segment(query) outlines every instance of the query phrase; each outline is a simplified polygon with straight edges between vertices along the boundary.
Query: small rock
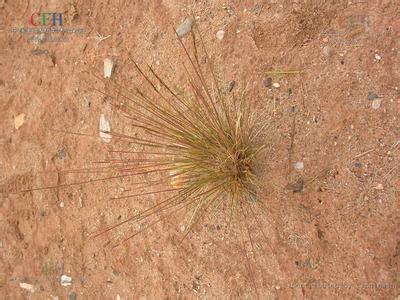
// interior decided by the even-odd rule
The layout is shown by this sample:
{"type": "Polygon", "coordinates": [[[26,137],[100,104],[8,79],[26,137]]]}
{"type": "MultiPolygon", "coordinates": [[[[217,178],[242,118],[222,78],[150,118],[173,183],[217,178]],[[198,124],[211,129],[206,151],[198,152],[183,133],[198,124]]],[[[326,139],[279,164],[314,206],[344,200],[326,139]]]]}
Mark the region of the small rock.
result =
{"type": "Polygon", "coordinates": [[[381,104],[381,99],[374,99],[372,102],[371,107],[376,110],[380,108],[381,104]]]}
{"type": "Polygon", "coordinates": [[[381,60],[381,56],[379,54],[375,53],[375,58],[378,62],[379,61],[381,60]]]}
{"type": "Polygon", "coordinates": [[[48,50],[38,49],[33,49],[35,50],[31,50],[31,54],[34,55],[45,55],[49,54],[48,50]]]}
{"type": "Polygon", "coordinates": [[[372,101],[373,100],[379,98],[380,98],[377,94],[372,92],[368,92],[368,97],[367,95],[368,100],[372,101]]]}
{"type": "Polygon", "coordinates": [[[177,27],[176,32],[179,38],[181,38],[191,31],[192,29],[192,20],[188,18],[187,18],[177,27]]]}
{"type": "Polygon", "coordinates": [[[293,192],[295,193],[300,192],[303,190],[304,185],[304,181],[301,179],[297,180],[296,182],[288,184],[287,188],[293,192]]]}
{"type": "Polygon", "coordinates": [[[304,163],[301,161],[299,161],[295,163],[294,166],[294,167],[296,170],[300,170],[304,169],[304,163]]]}
{"type": "Polygon", "coordinates": [[[66,286],[70,286],[72,283],[72,278],[66,275],[62,275],[61,278],[60,283],[61,281],[61,285],[66,286]]]}
{"type": "Polygon", "coordinates": [[[382,183],[378,183],[374,188],[377,190],[383,190],[384,188],[382,183]]]}
{"type": "Polygon", "coordinates": [[[52,300],[59,300],[59,297],[58,296],[54,296],[53,298],[52,296],[52,300]]]}
{"type": "Polygon", "coordinates": [[[100,135],[100,136],[104,142],[109,143],[111,142],[112,137],[110,133],[111,133],[110,123],[109,122],[107,117],[103,114],[101,114],[99,123],[100,135]]]}
{"type": "Polygon", "coordinates": [[[224,37],[225,31],[223,30],[219,30],[218,32],[217,30],[216,37],[218,40],[222,40],[224,37]]]}
{"type": "Polygon", "coordinates": [[[22,113],[20,114],[14,118],[14,123],[15,127],[17,130],[24,124],[25,120],[25,115],[26,114],[22,113]]]}
{"type": "Polygon", "coordinates": [[[232,80],[230,81],[229,82],[227,87],[227,91],[230,92],[232,91],[236,84],[236,81],[232,80]]]}
{"type": "Polygon", "coordinates": [[[325,234],[321,229],[317,228],[317,235],[320,240],[323,240],[325,235],[325,234]]]}
{"type": "Polygon", "coordinates": [[[77,294],[75,292],[71,292],[68,296],[68,300],[76,300],[77,298],[77,294]]]}
{"type": "Polygon", "coordinates": [[[274,83],[271,85],[275,88],[279,88],[280,86],[280,84],[278,83],[274,83]]]}
{"type": "Polygon", "coordinates": [[[19,284],[21,288],[29,291],[33,293],[34,292],[35,292],[34,286],[30,284],[26,283],[21,283],[19,284]]]}
{"type": "Polygon", "coordinates": [[[272,78],[268,77],[269,78],[265,78],[262,82],[264,86],[268,88],[272,86],[272,78]]]}
{"type": "Polygon", "coordinates": [[[58,150],[56,155],[57,155],[58,158],[62,160],[63,159],[66,157],[66,151],[63,147],[62,149],[58,150]]]}
{"type": "Polygon", "coordinates": [[[64,208],[65,205],[64,202],[60,202],[60,205],[59,203],[60,208],[64,208]]]}
{"type": "Polygon", "coordinates": [[[111,78],[112,73],[114,68],[115,62],[110,58],[106,58],[104,61],[104,78],[111,78]]]}
{"type": "Polygon", "coordinates": [[[117,294],[116,299],[117,300],[121,300],[121,298],[119,294],[117,294]]]}
{"type": "Polygon", "coordinates": [[[325,57],[330,57],[334,54],[334,50],[330,47],[329,46],[325,46],[324,48],[323,46],[322,52],[325,57]]]}

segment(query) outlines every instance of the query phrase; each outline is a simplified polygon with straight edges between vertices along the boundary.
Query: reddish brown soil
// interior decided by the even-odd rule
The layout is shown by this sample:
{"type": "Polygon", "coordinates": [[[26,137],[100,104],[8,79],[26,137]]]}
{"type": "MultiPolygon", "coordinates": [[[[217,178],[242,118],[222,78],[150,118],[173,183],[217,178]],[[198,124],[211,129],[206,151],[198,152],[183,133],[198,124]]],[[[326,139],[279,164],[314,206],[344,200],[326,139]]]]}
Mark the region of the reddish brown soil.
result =
{"type": "Polygon", "coordinates": [[[367,1],[186,1],[48,1],[45,11],[64,12],[66,27],[86,29],[85,35],[68,35],[65,42],[47,42],[37,45],[27,41],[28,35],[10,32],[12,27],[30,27],[27,17],[40,9],[40,1],[0,0],[1,31],[0,80],[1,112],[0,135],[0,299],[51,299],[52,295],[64,300],[76,293],[78,299],[93,299],[182,298],[211,298],[314,299],[395,299],[400,293],[399,269],[400,251],[399,218],[400,180],[399,69],[400,5],[395,0],[367,1]],[[18,194],[10,193],[36,187],[56,185],[77,181],[78,177],[64,175],[61,170],[88,167],[89,163],[107,157],[107,149],[118,149],[121,145],[103,143],[98,136],[99,114],[108,114],[113,129],[126,130],[127,124],[112,108],[107,98],[93,91],[92,85],[107,91],[107,85],[99,84],[86,71],[102,76],[103,58],[112,57],[118,62],[112,79],[128,87],[139,79],[129,58],[151,64],[175,82],[182,82],[184,75],[181,65],[184,57],[172,29],[190,14],[195,16],[221,82],[237,81],[233,93],[248,83],[249,98],[268,116],[269,126],[264,133],[271,148],[257,162],[261,180],[260,203],[255,211],[258,221],[249,213],[244,227],[231,224],[228,214],[209,215],[180,246],[185,217],[181,213],[171,217],[114,249],[104,245],[108,239],[128,235],[133,227],[118,229],[96,239],[89,239],[91,233],[117,222],[154,203],[159,197],[115,201],[109,199],[122,193],[121,188],[129,189],[129,180],[112,180],[79,186],[18,194]],[[380,107],[374,110],[368,92],[382,96],[380,107]],[[54,132],[54,128],[91,134],[96,138],[54,132]],[[270,70],[302,70],[299,74],[267,75],[270,70]],[[17,130],[13,119],[22,112],[26,115],[24,124],[17,130]],[[72,277],[72,285],[64,288],[60,283],[62,273],[72,277]],[[280,88],[266,88],[262,81],[269,76],[280,88]],[[18,285],[22,282],[32,284],[36,290],[33,294],[18,285]],[[215,34],[220,29],[226,30],[222,42],[216,39],[215,34]],[[304,170],[298,171],[292,166],[299,161],[304,161],[304,170]],[[96,33],[108,38],[100,41],[96,33]]]}

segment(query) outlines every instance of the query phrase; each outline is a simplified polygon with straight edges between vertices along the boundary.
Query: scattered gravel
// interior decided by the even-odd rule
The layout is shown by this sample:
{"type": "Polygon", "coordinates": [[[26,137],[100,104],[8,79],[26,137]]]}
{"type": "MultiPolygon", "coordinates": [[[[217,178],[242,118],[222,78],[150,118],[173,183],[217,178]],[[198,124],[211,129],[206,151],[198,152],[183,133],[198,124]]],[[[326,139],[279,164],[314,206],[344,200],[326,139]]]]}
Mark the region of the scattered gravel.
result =
{"type": "Polygon", "coordinates": [[[104,142],[109,143],[111,142],[112,137],[110,133],[111,131],[111,127],[108,118],[103,114],[101,114],[99,124],[100,136],[104,142]]]}
{"type": "Polygon", "coordinates": [[[372,92],[368,92],[368,97],[367,95],[368,100],[372,101],[373,100],[379,98],[380,98],[377,94],[372,92]]]}
{"type": "Polygon", "coordinates": [[[188,18],[187,18],[177,27],[176,32],[179,38],[181,38],[185,36],[187,34],[192,30],[192,20],[191,20],[188,18]]]}
{"type": "Polygon", "coordinates": [[[62,148],[56,152],[58,153],[56,154],[59,159],[61,160],[65,158],[66,156],[66,152],[65,148],[62,148]]]}
{"type": "Polygon", "coordinates": [[[381,99],[374,99],[372,102],[371,107],[376,110],[380,108],[381,104],[381,99]]]}
{"type": "Polygon", "coordinates": [[[294,164],[294,168],[297,170],[303,170],[304,168],[304,163],[301,161],[299,161],[294,164]]]}
{"type": "Polygon", "coordinates": [[[72,278],[66,275],[62,275],[60,281],[61,285],[66,286],[70,286],[72,283],[72,278]]]}
{"type": "Polygon", "coordinates": [[[331,47],[327,46],[325,46],[324,48],[323,46],[322,52],[325,57],[329,57],[328,58],[333,56],[334,52],[334,51],[331,47]]]}
{"type": "Polygon", "coordinates": [[[268,88],[272,86],[272,78],[269,77],[264,79],[263,80],[262,82],[264,86],[268,88]]]}
{"type": "Polygon", "coordinates": [[[47,55],[49,54],[48,50],[38,49],[33,49],[35,50],[31,50],[31,54],[34,55],[47,55]]]}
{"type": "Polygon", "coordinates": [[[34,286],[30,284],[26,283],[21,283],[19,284],[21,288],[29,291],[33,293],[34,292],[35,292],[34,286]]]}
{"type": "Polygon", "coordinates": [[[114,60],[110,58],[106,58],[104,61],[104,78],[111,78],[112,73],[115,66],[115,64],[114,60]]]}
{"type": "Polygon", "coordinates": [[[229,80],[227,87],[227,91],[230,92],[233,90],[236,84],[236,81],[232,80],[230,82],[229,80]]]}
{"type": "Polygon", "coordinates": [[[14,125],[17,130],[24,124],[25,120],[25,115],[26,114],[22,113],[20,114],[14,118],[14,125]]]}
{"type": "Polygon", "coordinates": [[[301,179],[300,179],[295,182],[288,184],[287,188],[293,192],[293,193],[297,193],[302,191],[304,186],[304,181],[301,179]]]}
{"type": "Polygon", "coordinates": [[[218,32],[217,30],[216,37],[218,40],[222,40],[224,37],[225,31],[223,30],[219,30],[218,32]]]}
{"type": "Polygon", "coordinates": [[[274,83],[271,85],[275,88],[279,88],[280,86],[280,84],[278,83],[274,83]]]}

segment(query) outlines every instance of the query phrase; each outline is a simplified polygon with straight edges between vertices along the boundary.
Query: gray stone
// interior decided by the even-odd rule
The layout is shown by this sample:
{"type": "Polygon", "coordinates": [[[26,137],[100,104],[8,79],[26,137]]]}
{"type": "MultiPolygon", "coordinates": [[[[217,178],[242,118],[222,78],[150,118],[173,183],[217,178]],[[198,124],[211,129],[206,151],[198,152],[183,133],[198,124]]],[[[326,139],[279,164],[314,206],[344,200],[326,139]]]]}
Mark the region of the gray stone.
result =
{"type": "Polygon", "coordinates": [[[177,27],[176,32],[178,36],[178,37],[182,38],[183,37],[187,34],[192,30],[192,20],[188,18],[187,18],[177,27]]]}

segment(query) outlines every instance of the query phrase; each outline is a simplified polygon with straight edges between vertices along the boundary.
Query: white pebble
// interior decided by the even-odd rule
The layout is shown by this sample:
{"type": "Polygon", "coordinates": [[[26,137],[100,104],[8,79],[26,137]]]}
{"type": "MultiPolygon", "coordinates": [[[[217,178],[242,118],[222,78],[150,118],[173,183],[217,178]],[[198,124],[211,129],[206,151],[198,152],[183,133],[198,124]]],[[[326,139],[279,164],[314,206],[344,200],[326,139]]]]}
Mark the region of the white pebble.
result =
{"type": "Polygon", "coordinates": [[[104,78],[111,78],[112,73],[114,68],[115,62],[110,58],[106,58],[104,61],[104,78]]]}
{"type": "Polygon", "coordinates": [[[22,113],[20,114],[14,118],[14,123],[15,127],[17,130],[24,124],[25,120],[25,115],[26,114],[22,113]]]}
{"type": "Polygon", "coordinates": [[[222,40],[224,37],[225,31],[223,30],[219,30],[218,32],[217,30],[216,37],[218,40],[222,40]]]}
{"type": "Polygon", "coordinates": [[[374,188],[377,190],[383,190],[384,188],[384,187],[382,183],[378,183],[374,188]]]}
{"type": "Polygon", "coordinates": [[[381,99],[374,99],[371,104],[372,108],[376,110],[380,108],[381,104],[381,99]]]}
{"type": "Polygon", "coordinates": [[[381,56],[380,55],[376,53],[375,55],[375,59],[379,61],[381,60],[381,56]]]}
{"type": "Polygon", "coordinates": [[[30,284],[26,283],[21,283],[19,284],[22,289],[25,289],[33,293],[34,292],[35,292],[34,286],[30,284]]]}
{"type": "Polygon", "coordinates": [[[272,83],[273,87],[278,88],[280,87],[280,84],[278,83],[273,83],[273,85],[272,83]]]}
{"type": "Polygon", "coordinates": [[[64,202],[60,202],[59,206],[61,207],[59,208],[64,208],[65,204],[64,206],[64,202]]]}
{"type": "Polygon", "coordinates": [[[99,124],[100,136],[104,142],[109,143],[111,142],[111,139],[112,137],[110,133],[111,131],[110,124],[107,117],[103,114],[101,114],[99,124]]]}
{"type": "Polygon", "coordinates": [[[61,278],[61,285],[66,286],[70,286],[72,283],[72,278],[66,275],[62,275],[61,278]]]}
{"type": "Polygon", "coordinates": [[[301,161],[299,161],[295,163],[294,166],[294,167],[296,170],[300,170],[304,169],[304,163],[301,161]]]}
{"type": "Polygon", "coordinates": [[[183,37],[184,36],[191,31],[192,27],[192,22],[191,20],[187,18],[177,27],[176,32],[179,38],[183,37]]]}

